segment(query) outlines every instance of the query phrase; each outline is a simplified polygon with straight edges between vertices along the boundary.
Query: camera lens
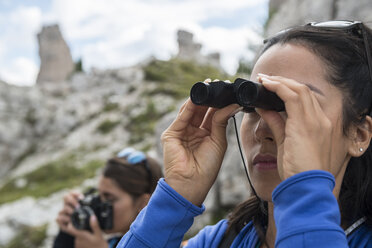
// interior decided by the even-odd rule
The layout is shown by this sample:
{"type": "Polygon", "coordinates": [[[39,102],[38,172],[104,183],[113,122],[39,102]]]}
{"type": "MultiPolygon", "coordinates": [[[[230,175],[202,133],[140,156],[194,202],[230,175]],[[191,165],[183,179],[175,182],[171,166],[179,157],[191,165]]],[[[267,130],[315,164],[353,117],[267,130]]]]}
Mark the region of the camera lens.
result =
{"type": "Polygon", "coordinates": [[[90,217],[93,213],[93,210],[88,206],[82,206],[74,211],[71,216],[71,220],[74,227],[80,230],[90,230],[90,226],[89,221],[90,217]]]}

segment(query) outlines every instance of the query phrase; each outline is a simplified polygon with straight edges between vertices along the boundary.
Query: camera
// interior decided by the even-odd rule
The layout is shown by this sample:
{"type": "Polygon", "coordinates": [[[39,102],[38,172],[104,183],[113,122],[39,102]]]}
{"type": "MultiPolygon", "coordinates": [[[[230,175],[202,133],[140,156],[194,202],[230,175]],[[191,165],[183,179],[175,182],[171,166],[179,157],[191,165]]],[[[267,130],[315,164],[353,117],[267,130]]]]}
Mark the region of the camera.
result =
{"type": "Polygon", "coordinates": [[[93,192],[88,192],[82,200],[79,200],[80,207],[74,210],[71,216],[71,220],[74,227],[80,230],[86,230],[91,231],[90,224],[89,220],[91,215],[96,215],[99,225],[102,230],[109,230],[113,228],[113,207],[111,201],[102,201],[97,193],[93,192]]]}
{"type": "Polygon", "coordinates": [[[274,93],[266,90],[262,84],[254,82],[241,78],[237,78],[233,83],[229,83],[222,81],[213,82],[209,84],[208,83],[198,82],[193,85],[190,92],[190,98],[194,104],[218,108],[222,108],[228,105],[236,103],[243,107],[243,112],[254,112],[254,108],[260,108],[279,112],[285,110],[284,102],[274,93]]]}

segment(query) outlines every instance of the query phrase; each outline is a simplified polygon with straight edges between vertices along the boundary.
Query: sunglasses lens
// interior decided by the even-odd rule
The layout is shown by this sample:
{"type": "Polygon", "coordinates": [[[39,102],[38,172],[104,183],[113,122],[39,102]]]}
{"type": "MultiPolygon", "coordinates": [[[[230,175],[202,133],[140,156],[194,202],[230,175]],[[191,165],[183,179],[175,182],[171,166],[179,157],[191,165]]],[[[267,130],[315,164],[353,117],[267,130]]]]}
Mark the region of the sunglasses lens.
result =
{"type": "Polygon", "coordinates": [[[139,151],[136,151],[132,153],[127,157],[127,161],[131,164],[136,164],[142,162],[146,160],[146,157],[144,153],[139,151]]]}
{"type": "Polygon", "coordinates": [[[136,151],[134,148],[129,147],[127,148],[126,148],[120,151],[117,155],[117,157],[121,158],[125,158],[129,156],[132,153],[136,151]]]}
{"type": "Polygon", "coordinates": [[[319,27],[337,28],[341,28],[350,26],[351,25],[355,24],[355,22],[347,21],[326,21],[328,22],[312,23],[312,26],[319,27]]]}

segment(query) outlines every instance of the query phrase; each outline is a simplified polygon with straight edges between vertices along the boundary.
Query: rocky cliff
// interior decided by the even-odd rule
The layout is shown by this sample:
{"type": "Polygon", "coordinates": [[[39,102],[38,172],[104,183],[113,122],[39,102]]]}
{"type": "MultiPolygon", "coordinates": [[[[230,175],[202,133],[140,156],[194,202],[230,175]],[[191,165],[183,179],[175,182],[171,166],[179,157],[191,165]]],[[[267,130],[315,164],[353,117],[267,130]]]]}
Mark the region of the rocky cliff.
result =
{"type": "Polygon", "coordinates": [[[267,24],[266,35],[268,36],[272,35],[281,30],[296,25],[301,25],[306,23],[323,21],[335,19],[342,20],[359,20],[371,24],[372,19],[371,15],[372,11],[372,2],[369,0],[361,0],[357,1],[347,0],[300,0],[302,1],[294,0],[270,0],[270,8],[269,19],[267,24]]]}
{"type": "MultiPolygon", "coordinates": [[[[229,78],[219,67],[219,59],[211,60],[199,53],[201,45],[195,46],[191,34],[185,31],[179,33],[179,45],[180,51],[188,51],[196,57],[189,57],[181,52],[169,61],[162,61],[150,58],[142,63],[129,67],[106,70],[94,69],[88,73],[71,70],[73,63],[67,46],[56,26],[45,27],[39,36],[41,66],[38,81],[33,87],[16,87],[0,81],[0,162],[0,247],[9,242],[28,242],[36,237],[17,238],[18,236],[37,235],[44,237],[33,247],[50,247],[50,243],[57,230],[54,219],[62,205],[62,196],[68,190],[74,188],[82,189],[96,183],[99,170],[106,160],[124,147],[131,146],[146,151],[161,162],[160,134],[169,124],[169,119],[188,95],[192,83],[208,78],[229,78]],[[186,39],[182,34],[187,34],[190,39],[186,39]],[[194,63],[197,58],[202,63],[194,63]],[[61,63],[68,67],[61,67],[61,63]]],[[[216,209],[216,198],[211,196],[210,210],[216,209]]],[[[30,246],[23,243],[16,243],[17,247],[30,246]]],[[[236,199],[235,194],[229,194],[229,198],[236,199]]],[[[229,187],[235,184],[230,182],[229,187]]]]}
{"type": "Polygon", "coordinates": [[[37,36],[39,45],[40,67],[39,73],[37,79],[38,84],[47,82],[51,83],[52,82],[54,83],[64,81],[67,77],[71,75],[75,68],[75,65],[72,59],[69,48],[63,37],[61,33],[58,25],[44,26],[41,31],[37,36]]]}

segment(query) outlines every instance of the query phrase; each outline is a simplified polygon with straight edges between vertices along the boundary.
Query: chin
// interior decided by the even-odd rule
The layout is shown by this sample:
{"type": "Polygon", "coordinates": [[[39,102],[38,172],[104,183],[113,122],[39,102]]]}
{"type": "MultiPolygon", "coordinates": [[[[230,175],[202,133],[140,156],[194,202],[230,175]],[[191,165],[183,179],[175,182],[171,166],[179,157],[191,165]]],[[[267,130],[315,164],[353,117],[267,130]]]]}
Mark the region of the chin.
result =
{"type": "Polygon", "coordinates": [[[253,183],[254,186],[257,194],[261,199],[268,202],[272,202],[272,193],[275,188],[278,184],[266,183],[257,184],[253,183]]]}

